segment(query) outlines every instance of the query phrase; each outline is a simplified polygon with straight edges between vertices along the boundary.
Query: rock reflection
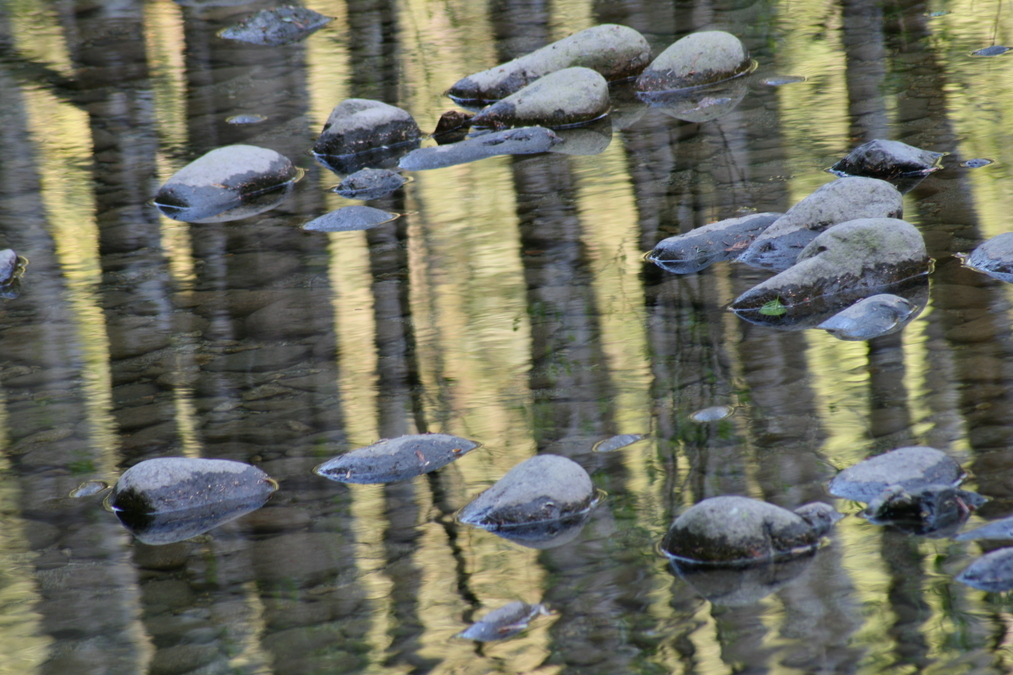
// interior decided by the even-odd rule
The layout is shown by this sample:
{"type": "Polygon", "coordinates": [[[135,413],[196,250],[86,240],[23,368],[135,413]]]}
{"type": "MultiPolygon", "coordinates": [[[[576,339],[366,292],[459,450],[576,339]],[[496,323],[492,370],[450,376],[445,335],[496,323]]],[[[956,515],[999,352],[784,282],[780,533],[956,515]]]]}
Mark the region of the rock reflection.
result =
{"type": "Polygon", "coordinates": [[[786,560],[772,561],[747,567],[723,568],[682,561],[670,557],[671,568],[675,574],[711,603],[731,607],[742,607],[754,605],[767,596],[798,580],[808,569],[819,552],[814,550],[803,555],[786,560]]]}

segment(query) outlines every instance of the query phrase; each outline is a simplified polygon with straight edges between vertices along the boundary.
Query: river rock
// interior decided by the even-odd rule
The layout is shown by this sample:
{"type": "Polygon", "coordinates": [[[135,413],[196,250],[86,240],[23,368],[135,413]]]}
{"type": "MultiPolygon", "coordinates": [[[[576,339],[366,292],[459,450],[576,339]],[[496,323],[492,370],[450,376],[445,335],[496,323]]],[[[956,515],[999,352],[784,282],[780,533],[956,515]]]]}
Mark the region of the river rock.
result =
{"type": "Polygon", "coordinates": [[[557,522],[586,512],[594,505],[595,491],[589,475],[579,464],[563,456],[546,454],[533,457],[517,465],[492,486],[463,508],[457,516],[461,522],[495,532],[544,523],[557,522]]]}
{"type": "Polygon", "coordinates": [[[778,213],[761,213],[726,219],[699,227],[689,232],[664,239],[657,244],[646,259],[671,273],[686,274],[698,272],[716,262],[736,258],[758,236],[783,215],[778,213]]]}
{"type": "Polygon", "coordinates": [[[128,469],[115,484],[108,502],[122,524],[141,541],[148,544],[165,544],[184,540],[209,530],[261,507],[277,488],[277,483],[256,467],[239,462],[215,459],[173,457],[145,460],[128,469]]]}
{"type": "Polygon", "coordinates": [[[198,223],[222,222],[252,216],[274,207],[285,197],[302,174],[286,157],[272,150],[248,145],[232,145],[210,151],[179,170],[158,190],[153,203],[164,215],[177,220],[198,223]]]}
{"type": "Polygon", "coordinates": [[[4,285],[9,283],[14,279],[18,264],[18,255],[11,249],[0,250],[0,285],[4,285]]]}
{"type": "Polygon", "coordinates": [[[418,171],[449,167],[501,155],[532,154],[546,152],[562,140],[554,131],[538,126],[532,126],[505,130],[478,135],[456,143],[415,149],[399,160],[399,168],[410,171],[418,171]]]}
{"type": "Polygon", "coordinates": [[[346,198],[367,200],[381,198],[395,191],[404,185],[408,180],[400,174],[387,169],[364,168],[346,177],[333,191],[346,198]]]}
{"type": "Polygon", "coordinates": [[[994,540],[1013,540],[1013,517],[1008,517],[995,521],[991,522],[981,527],[960,534],[954,538],[959,541],[979,540],[983,539],[994,540]]]}
{"type": "Polygon", "coordinates": [[[834,164],[829,171],[840,176],[862,176],[886,180],[890,180],[902,177],[923,176],[940,169],[939,160],[944,153],[923,150],[898,141],[876,139],[855,148],[843,159],[834,164]]]}
{"type": "Polygon", "coordinates": [[[265,9],[237,24],[224,29],[218,33],[219,37],[257,45],[276,46],[298,42],[326,25],[333,19],[306,8],[293,6],[283,6],[272,9],[265,9]]]}
{"type": "Polygon", "coordinates": [[[367,230],[396,219],[401,215],[372,207],[358,205],[351,205],[334,210],[307,222],[302,226],[305,231],[338,232],[367,230]]]}
{"type": "Polygon", "coordinates": [[[986,502],[985,498],[976,493],[945,485],[930,485],[911,490],[898,485],[892,485],[871,501],[859,515],[874,524],[887,525],[906,533],[935,538],[952,537],[968,519],[971,513],[986,502]]]}
{"type": "Polygon", "coordinates": [[[419,141],[422,134],[416,122],[406,111],[380,101],[352,98],[341,102],[332,110],[313,148],[313,152],[318,158],[325,157],[338,158],[366,152],[407,146],[419,141]]]}
{"type": "Polygon", "coordinates": [[[956,580],[974,588],[988,592],[1002,593],[1013,589],[1013,548],[1000,548],[984,555],[972,563],[957,576],[956,580]]]}
{"type": "Polygon", "coordinates": [[[385,439],[371,445],[353,450],[330,460],[316,467],[314,473],[328,479],[345,483],[387,483],[404,480],[439,469],[479,446],[477,442],[446,434],[426,434],[407,435],[392,439],[385,439]]]}
{"type": "Polygon", "coordinates": [[[741,318],[754,323],[790,330],[814,327],[862,298],[881,293],[901,293],[926,283],[931,264],[921,235],[913,225],[898,219],[864,218],[837,225],[819,235],[799,254],[797,263],[739,296],[729,307],[741,318]]]}
{"type": "Polygon", "coordinates": [[[877,294],[863,299],[816,326],[841,340],[858,341],[868,340],[902,330],[920,311],[925,306],[915,306],[905,298],[891,294],[877,294]]]}
{"type": "Polygon", "coordinates": [[[666,555],[679,561],[699,564],[744,565],[783,559],[813,551],[819,546],[821,539],[842,516],[827,504],[819,503],[808,504],[793,512],[769,503],[741,496],[718,496],[701,501],[676,518],[660,545],[666,555]]]}
{"type": "Polygon", "coordinates": [[[901,218],[903,213],[902,194],[888,182],[870,178],[853,177],[835,180],[820,187],[793,207],[753,241],[737,260],[753,267],[782,271],[795,263],[800,252],[820,233],[837,224],[861,218],[901,218]]]}
{"type": "Polygon", "coordinates": [[[964,266],[1004,282],[1013,283],[1013,232],[1006,232],[989,239],[977,247],[969,254],[956,254],[964,266]]]}
{"type": "Polygon", "coordinates": [[[588,68],[598,72],[607,82],[635,76],[641,72],[651,60],[651,50],[645,38],[633,28],[612,24],[603,24],[576,33],[526,55],[491,69],[470,75],[458,81],[446,92],[449,97],[461,104],[482,104],[503,99],[520,90],[540,78],[560,70],[576,67],[588,68]]]}
{"type": "Polygon", "coordinates": [[[506,639],[515,635],[527,628],[530,622],[539,615],[550,615],[548,610],[543,604],[529,604],[518,600],[490,612],[468,628],[454,637],[483,642],[506,639]]]}
{"type": "Polygon", "coordinates": [[[473,126],[498,128],[536,125],[550,128],[563,127],[586,123],[606,115],[610,106],[608,84],[604,77],[596,71],[586,68],[574,67],[554,72],[543,77],[513,94],[481,110],[471,120],[473,126]]]}
{"type": "Polygon", "coordinates": [[[752,67],[752,62],[746,49],[737,37],[722,31],[703,31],[687,35],[670,46],[663,52],[641,73],[636,82],[637,90],[644,92],[658,92],[700,86],[726,80],[749,71],[752,67]]]}

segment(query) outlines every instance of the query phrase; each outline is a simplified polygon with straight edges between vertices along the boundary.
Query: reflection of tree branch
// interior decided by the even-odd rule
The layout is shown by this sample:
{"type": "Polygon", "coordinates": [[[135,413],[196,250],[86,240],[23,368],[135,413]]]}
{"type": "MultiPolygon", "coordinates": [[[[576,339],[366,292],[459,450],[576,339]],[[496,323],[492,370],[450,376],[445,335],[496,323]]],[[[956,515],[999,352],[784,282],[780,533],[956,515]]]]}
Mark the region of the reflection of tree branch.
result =
{"type": "Polygon", "coordinates": [[[462,548],[458,543],[458,526],[453,516],[455,510],[449,503],[447,492],[442,483],[439,471],[427,474],[434,504],[440,511],[442,516],[438,520],[446,533],[447,543],[455,563],[455,569],[456,587],[462,599],[470,605],[463,618],[466,623],[473,620],[474,611],[480,607],[481,603],[478,597],[470,587],[470,575],[466,569],[466,563],[462,548]]]}
{"type": "Polygon", "coordinates": [[[74,92],[80,88],[76,80],[68,78],[46,65],[25,57],[20,54],[10,45],[0,40],[0,59],[14,67],[8,68],[8,72],[21,84],[43,85],[52,93],[66,102],[78,105],[74,92]]]}

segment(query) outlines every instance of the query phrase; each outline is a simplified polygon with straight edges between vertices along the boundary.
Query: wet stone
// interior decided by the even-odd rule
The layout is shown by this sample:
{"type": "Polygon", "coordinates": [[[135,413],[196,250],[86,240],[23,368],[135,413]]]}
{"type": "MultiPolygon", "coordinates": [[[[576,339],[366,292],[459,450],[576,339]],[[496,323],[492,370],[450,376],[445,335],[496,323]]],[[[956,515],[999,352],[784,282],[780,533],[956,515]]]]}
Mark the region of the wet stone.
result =
{"type": "Polygon", "coordinates": [[[223,38],[257,45],[278,46],[301,41],[334,19],[325,16],[306,8],[293,6],[283,6],[278,8],[263,10],[243,21],[220,31],[218,35],[223,38]]]}
{"type": "Polygon", "coordinates": [[[5,285],[10,283],[14,278],[18,263],[18,255],[11,249],[0,250],[0,285],[5,285]]]}
{"type": "Polygon", "coordinates": [[[995,160],[984,158],[975,158],[977,159],[972,159],[961,162],[959,166],[963,168],[969,168],[973,169],[980,168],[993,164],[995,160]]]}
{"type": "Polygon", "coordinates": [[[381,198],[397,190],[407,182],[406,178],[396,172],[385,169],[377,169],[367,168],[358,171],[344,179],[333,191],[346,198],[367,200],[381,198]]]}
{"type": "Polygon", "coordinates": [[[899,485],[892,485],[871,501],[859,515],[868,519],[871,523],[890,526],[909,534],[936,538],[951,537],[966,521],[972,512],[986,502],[985,498],[978,494],[947,485],[930,485],[909,490],[899,485]]]}
{"type": "Polygon", "coordinates": [[[695,412],[690,415],[690,419],[699,423],[709,423],[725,419],[733,414],[735,408],[731,406],[714,406],[702,409],[695,412]]]}
{"type": "Polygon", "coordinates": [[[780,271],[786,269],[796,262],[801,251],[818,235],[834,225],[861,218],[901,218],[903,213],[903,198],[899,191],[889,183],[874,178],[850,177],[836,180],[823,185],[790,209],[756,238],[737,260],[750,266],[780,271]]]}
{"type": "Polygon", "coordinates": [[[619,434],[597,442],[591,449],[595,452],[614,452],[626,448],[647,438],[646,434],[619,434]]]}
{"type": "Polygon", "coordinates": [[[459,512],[458,518],[461,522],[495,532],[532,524],[558,521],[587,511],[593,506],[594,488],[589,475],[579,464],[562,456],[545,454],[533,457],[517,465],[492,486],[473,500],[459,512]]]}
{"type": "Polygon", "coordinates": [[[513,94],[483,109],[471,119],[473,126],[499,128],[537,125],[552,128],[564,127],[586,123],[599,118],[608,113],[610,106],[608,83],[602,75],[592,69],[575,67],[554,72],[539,79],[513,94]]]}
{"type": "Polygon", "coordinates": [[[899,331],[912,319],[917,315],[921,308],[915,306],[905,298],[890,294],[877,294],[863,299],[827,320],[817,326],[841,340],[858,341],[868,340],[899,331]]]}
{"type": "Polygon", "coordinates": [[[1013,283],[1013,232],[1005,232],[989,239],[977,247],[969,254],[956,254],[964,266],[1004,282],[1013,283]]]}
{"type": "Polygon", "coordinates": [[[637,79],[636,86],[640,92],[656,92],[694,87],[722,81],[744,73],[751,69],[752,63],[745,47],[737,37],[722,31],[702,31],[688,35],[671,45],[652,62],[637,79]]]}
{"type": "Polygon", "coordinates": [[[971,53],[972,56],[985,57],[993,57],[1002,55],[1009,51],[1013,50],[1013,47],[997,45],[991,46],[977,50],[971,53]]]}
{"type": "Polygon", "coordinates": [[[309,221],[302,226],[304,230],[323,232],[342,232],[367,230],[392,221],[398,218],[400,214],[392,213],[376,208],[358,205],[353,205],[341,208],[309,221]]]}
{"type": "Polygon", "coordinates": [[[154,199],[154,204],[164,215],[177,220],[199,223],[225,222],[261,213],[278,205],[302,174],[287,158],[272,150],[248,145],[233,145],[210,151],[177,172],[160,188],[154,199]]]}
{"type": "Polygon", "coordinates": [[[888,180],[904,177],[923,176],[940,169],[939,161],[943,153],[924,150],[898,141],[875,139],[856,148],[830,168],[831,172],[839,176],[860,176],[888,180]]]}
{"type": "Polygon", "coordinates": [[[1013,548],[1002,548],[988,553],[973,562],[957,576],[956,580],[974,588],[985,591],[998,593],[1013,590],[1013,548]]]}
{"type": "Polygon", "coordinates": [[[563,141],[558,134],[544,127],[535,126],[517,128],[481,134],[456,143],[416,149],[399,160],[399,167],[404,170],[415,171],[429,170],[463,164],[495,156],[508,155],[533,154],[547,152],[555,145],[563,141]]]}
{"type": "Polygon", "coordinates": [[[703,500],[676,518],[662,542],[662,550],[669,556],[680,561],[702,564],[740,565],[788,558],[813,551],[819,546],[821,538],[841,516],[828,505],[820,503],[806,504],[795,512],[761,501],[739,496],[721,496],[703,500]]]}
{"type": "Polygon", "coordinates": [[[526,629],[531,621],[540,615],[549,615],[547,608],[541,604],[529,604],[518,600],[490,612],[468,628],[454,637],[483,642],[507,639],[526,629]]]}
{"type": "Polygon", "coordinates": [[[957,540],[962,541],[987,539],[992,540],[1013,540],[1013,517],[1009,517],[986,524],[981,527],[962,533],[954,538],[957,540]]]}
{"type": "Polygon", "coordinates": [[[463,140],[467,135],[471,125],[471,119],[475,113],[466,112],[457,110],[451,110],[443,113],[438,121],[437,125],[431,136],[440,144],[453,143],[463,140]]]}
{"type": "Polygon", "coordinates": [[[338,482],[353,483],[388,483],[403,480],[434,471],[450,463],[479,446],[476,442],[446,434],[420,434],[403,436],[393,439],[385,439],[366,447],[356,449],[328,461],[316,467],[313,473],[338,482]]]}
{"type": "Polygon", "coordinates": [[[351,98],[339,103],[331,112],[313,148],[313,152],[319,156],[345,156],[388,147],[403,145],[418,141],[422,132],[409,113],[397,107],[375,100],[351,98]]]}
{"type": "Polygon", "coordinates": [[[799,83],[807,81],[807,78],[803,76],[771,76],[761,80],[762,84],[769,86],[776,87],[783,86],[788,84],[799,83]]]}
{"type": "Polygon", "coordinates": [[[648,255],[647,260],[667,271],[677,274],[686,274],[698,272],[716,262],[736,258],[758,236],[783,215],[778,213],[761,213],[726,219],[697,228],[687,233],[661,240],[648,255]]]}
{"type": "Polygon", "coordinates": [[[613,24],[603,24],[576,33],[519,58],[491,69],[470,75],[458,81],[446,92],[449,97],[462,104],[483,104],[504,99],[542,77],[563,69],[581,67],[597,71],[607,82],[637,76],[651,60],[651,50],[645,38],[632,28],[613,24]]]}
{"type": "Polygon", "coordinates": [[[234,125],[247,125],[258,124],[267,120],[267,117],[259,114],[241,114],[232,116],[226,119],[226,123],[234,125]]]}

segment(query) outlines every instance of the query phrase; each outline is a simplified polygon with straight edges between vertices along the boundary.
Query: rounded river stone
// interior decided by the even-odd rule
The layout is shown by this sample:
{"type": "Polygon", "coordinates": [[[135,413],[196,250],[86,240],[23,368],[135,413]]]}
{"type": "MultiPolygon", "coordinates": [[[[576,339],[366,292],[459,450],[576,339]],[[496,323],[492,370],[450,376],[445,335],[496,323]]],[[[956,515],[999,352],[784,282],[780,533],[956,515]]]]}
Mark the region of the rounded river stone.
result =
{"type": "Polygon", "coordinates": [[[544,522],[556,521],[576,515],[591,508],[594,497],[594,488],[589,475],[578,463],[558,455],[545,454],[533,457],[515,466],[490,488],[477,497],[460,511],[458,517],[461,522],[493,531],[503,528],[519,527],[544,522]]]}
{"type": "Polygon", "coordinates": [[[821,538],[841,515],[825,504],[804,505],[803,515],[762,501],[740,496],[721,496],[703,500],[676,518],[662,542],[662,548],[666,554],[681,561],[711,564],[737,564],[761,562],[788,557],[813,550],[819,545],[821,538]]]}
{"type": "Polygon", "coordinates": [[[783,215],[779,213],[758,213],[735,218],[730,218],[704,225],[689,232],[664,239],[657,244],[646,259],[667,271],[677,274],[686,274],[698,272],[716,262],[735,258],[755,239],[783,215]]]}
{"type": "Polygon", "coordinates": [[[364,168],[346,177],[333,191],[346,198],[367,200],[380,198],[394,192],[406,183],[407,179],[398,173],[387,169],[364,168]]]}
{"type": "Polygon", "coordinates": [[[1005,232],[989,239],[977,247],[968,255],[958,255],[965,266],[988,275],[999,280],[1009,283],[1013,282],[1013,232],[1005,232]]]}
{"type": "Polygon", "coordinates": [[[898,141],[880,139],[876,139],[855,148],[843,159],[833,165],[829,171],[838,175],[862,176],[887,180],[904,176],[924,175],[940,169],[938,162],[943,153],[924,150],[898,141]]]}
{"type": "Polygon", "coordinates": [[[841,471],[830,483],[829,491],[832,495],[861,502],[870,503],[891,487],[898,486],[910,491],[934,485],[956,487],[967,475],[957,462],[942,451],[926,446],[907,446],[870,458],[841,471]]]}
{"type": "Polygon", "coordinates": [[[421,130],[408,112],[380,101],[352,98],[339,103],[331,112],[313,148],[314,154],[326,156],[340,156],[354,154],[378,148],[411,142],[420,138],[421,130]]]}
{"type": "Polygon", "coordinates": [[[863,299],[832,317],[817,326],[841,340],[858,341],[867,340],[901,330],[920,308],[915,306],[905,298],[891,294],[876,294],[863,299]]]}
{"type": "Polygon", "coordinates": [[[637,90],[645,92],[657,92],[705,85],[725,80],[748,71],[752,66],[748,52],[740,40],[735,36],[723,31],[703,31],[687,35],[670,46],[663,52],[641,73],[636,82],[637,90]]]}
{"type": "Polygon", "coordinates": [[[541,78],[515,93],[485,108],[474,116],[471,121],[474,126],[499,128],[536,125],[550,128],[569,126],[589,122],[606,114],[610,107],[608,83],[602,75],[588,68],[574,67],[554,72],[541,78]]]}
{"type": "Polygon", "coordinates": [[[819,234],[834,225],[861,218],[901,218],[903,213],[903,196],[892,184],[877,179],[860,177],[850,177],[836,180],[823,185],[791,208],[753,241],[737,260],[750,266],[781,271],[786,269],[796,262],[801,251],[819,234]]]}
{"type": "Polygon", "coordinates": [[[356,449],[325,462],[314,469],[314,473],[334,481],[348,483],[387,483],[407,479],[439,469],[479,446],[477,442],[446,434],[435,433],[407,435],[392,439],[385,439],[369,446],[356,449]]]}
{"type": "Polygon", "coordinates": [[[998,593],[1013,590],[1013,548],[1002,548],[988,553],[973,562],[956,577],[957,581],[980,590],[998,593]]]}
{"type": "Polygon", "coordinates": [[[472,162],[494,156],[505,155],[534,154],[548,151],[563,140],[554,131],[537,126],[502,130],[483,134],[454,143],[416,149],[401,158],[398,165],[403,170],[416,171],[436,169],[472,162]]]}
{"type": "Polygon", "coordinates": [[[18,257],[15,251],[11,249],[0,250],[0,285],[9,283],[14,279],[18,264],[18,257]]]}
{"type": "Polygon", "coordinates": [[[481,619],[454,637],[480,641],[490,641],[506,639],[524,630],[533,619],[540,615],[549,615],[548,609],[542,604],[530,604],[519,601],[515,601],[488,613],[481,619]]]}
{"type": "Polygon", "coordinates": [[[505,98],[550,73],[573,67],[581,67],[591,69],[601,74],[606,81],[613,81],[638,75],[651,60],[651,50],[645,38],[633,28],[612,24],[603,24],[576,33],[526,55],[491,69],[470,75],[455,83],[447,92],[448,97],[462,103],[496,101],[505,98]]]}

